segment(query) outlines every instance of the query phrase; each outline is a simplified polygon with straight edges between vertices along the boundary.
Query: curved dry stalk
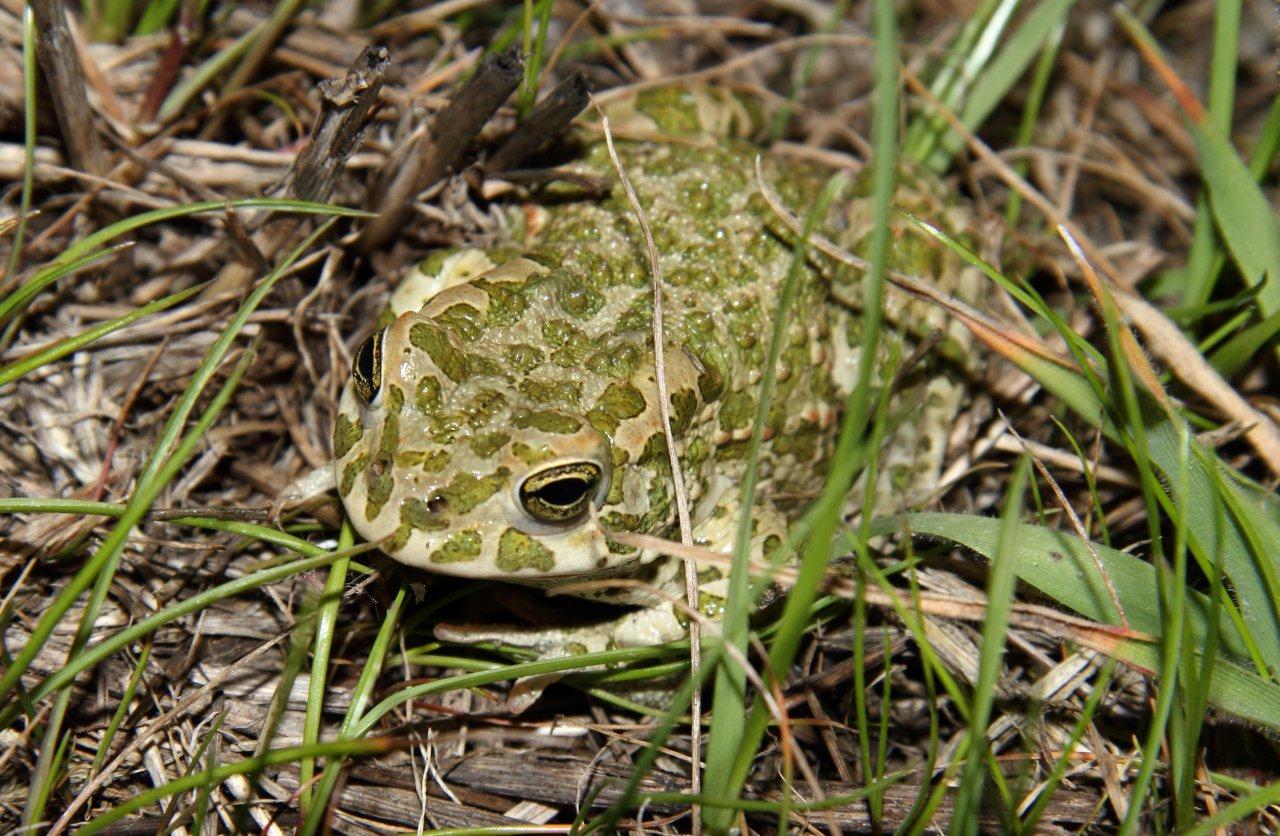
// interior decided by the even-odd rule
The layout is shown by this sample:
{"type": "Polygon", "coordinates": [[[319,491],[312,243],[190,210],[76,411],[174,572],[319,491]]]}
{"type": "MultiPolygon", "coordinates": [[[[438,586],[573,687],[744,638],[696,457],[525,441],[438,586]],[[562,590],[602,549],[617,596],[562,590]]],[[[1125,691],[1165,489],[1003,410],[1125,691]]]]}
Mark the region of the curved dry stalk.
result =
{"type": "MultiPolygon", "coordinates": [[[[652,335],[654,346],[655,379],[660,418],[666,443],[682,544],[693,544],[688,495],[671,426],[670,403],[665,372],[665,335],[662,299],[662,280],[655,242],[643,209],[615,149],[608,119],[588,91],[587,97],[600,115],[608,152],[643,234],[649,261],[653,297],[652,312],[652,335]]],[[[691,699],[691,790],[696,794],[701,791],[701,695],[695,690],[691,699]]],[[[701,651],[700,618],[690,623],[689,633],[691,670],[696,677],[700,671],[701,651]]],[[[697,578],[695,565],[686,561],[684,565],[685,590],[689,609],[697,609],[697,578]]],[[[695,808],[693,815],[693,828],[695,835],[701,832],[700,812],[695,808]]]]}

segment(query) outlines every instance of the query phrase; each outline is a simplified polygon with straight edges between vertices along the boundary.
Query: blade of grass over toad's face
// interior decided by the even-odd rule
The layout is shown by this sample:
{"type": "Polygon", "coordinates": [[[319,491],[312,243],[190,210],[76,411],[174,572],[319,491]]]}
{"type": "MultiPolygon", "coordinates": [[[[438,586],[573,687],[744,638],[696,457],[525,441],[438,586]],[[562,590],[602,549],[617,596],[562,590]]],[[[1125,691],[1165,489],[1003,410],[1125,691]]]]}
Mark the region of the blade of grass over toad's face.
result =
{"type": "MultiPolygon", "coordinates": [[[[862,336],[859,356],[868,360],[858,364],[858,375],[846,404],[828,478],[815,505],[819,508],[800,565],[798,575],[785,603],[778,632],[770,645],[770,667],[776,676],[786,676],[808,622],[807,613],[823,577],[841,517],[841,507],[857,475],[848,464],[860,458],[855,452],[865,446],[870,422],[870,395],[873,363],[883,321],[884,276],[889,250],[890,205],[897,176],[897,130],[900,75],[897,48],[897,24],[893,7],[889,0],[877,0],[873,7],[875,41],[872,182],[873,225],[869,241],[866,272],[863,278],[862,336]]],[[[770,716],[758,694],[741,736],[738,753],[721,797],[736,797],[741,791],[770,716]]],[[[729,825],[721,812],[708,827],[729,825]]]]}
{"type": "MultiPolygon", "coordinates": [[[[725,602],[721,641],[745,654],[749,613],[751,606],[748,564],[753,531],[756,485],[759,472],[760,449],[772,402],[779,360],[800,273],[804,267],[809,238],[826,215],[832,202],[845,188],[847,179],[838,174],[827,183],[807,215],[803,230],[795,241],[791,264],[773,316],[773,322],[746,459],[747,465],[741,480],[741,508],[735,535],[732,565],[725,602]]],[[[746,683],[746,673],[722,654],[716,674],[706,758],[705,792],[712,797],[727,797],[735,791],[730,785],[732,763],[739,755],[744,718],[743,705],[746,683]]],[[[718,823],[710,820],[707,825],[714,830],[718,823]]]]}
{"type": "MultiPolygon", "coordinates": [[[[215,373],[249,317],[292,263],[326,232],[333,221],[329,220],[320,226],[250,293],[235,316],[209,350],[193,375],[184,394],[167,421],[138,480],[125,512],[101,545],[44,612],[32,631],[28,642],[0,678],[0,706],[7,701],[11,692],[54,629],[75,601],[107,566],[113,566],[123,550],[127,537],[148,510],[166,482],[158,477],[165,470],[172,477],[181,463],[170,460],[170,453],[198,398],[215,373]]],[[[193,449],[196,439],[192,438],[190,444],[193,449]]]]}

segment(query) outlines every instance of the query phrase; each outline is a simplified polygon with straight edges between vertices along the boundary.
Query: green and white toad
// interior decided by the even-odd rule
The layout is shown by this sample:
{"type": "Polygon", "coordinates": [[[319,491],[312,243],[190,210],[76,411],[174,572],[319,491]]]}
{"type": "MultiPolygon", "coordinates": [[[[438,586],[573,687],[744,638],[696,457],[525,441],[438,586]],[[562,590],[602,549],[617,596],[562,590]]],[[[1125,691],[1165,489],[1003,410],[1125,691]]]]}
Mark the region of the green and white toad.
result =
{"type": "MultiPolygon", "coordinates": [[[[616,576],[636,577],[684,596],[676,560],[610,541],[607,530],[675,536],[676,509],[658,403],[651,332],[652,301],[647,251],[636,219],[620,186],[604,199],[565,195],[525,210],[524,240],[497,252],[464,251],[432,256],[396,289],[386,325],[359,345],[335,423],[334,450],[339,492],[355,529],[398,561],[433,572],[541,586],[616,576]]],[[[749,116],[738,101],[702,89],[648,94],[609,113],[618,151],[653,230],[664,285],[666,379],[672,427],[699,544],[728,548],[740,512],[739,491],[778,296],[791,266],[794,237],[767,206],[755,178],[756,146],[730,136],[749,116]]],[[[767,552],[823,481],[830,460],[839,410],[857,373],[859,313],[831,300],[831,284],[842,285],[842,298],[858,298],[861,277],[813,253],[801,270],[760,454],[753,549],[767,552]]],[[[963,393],[959,370],[934,351],[896,385],[875,505],[894,510],[922,497],[936,483],[947,431],[963,393]]],[[[466,632],[460,639],[496,638],[535,647],[545,654],[667,641],[684,635],[684,622],[664,599],[633,587],[601,598],[640,606],[611,622],[591,628],[466,632]]],[[[966,345],[966,335],[937,309],[894,292],[886,305],[891,328],[879,363],[878,384],[889,378],[889,358],[909,356],[912,334],[946,327],[951,349],[966,345]]],[[[966,298],[975,293],[951,254],[899,229],[894,242],[895,266],[966,298]]],[[[801,215],[815,201],[825,176],[814,166],[766,155],[763,177],[801,215]]],[[[857,197],[833,209],[822,233],[855,252],[871,228],[869,199],[857,197]]],[[[575,169],[618,183],[598,130],[585,143],[575,169]]],[[[951,213],[938,189],[915,185],[896,202],[925,217],[951,213]]],[[[717,570],[700,570],[700,599],[709,615],[719,610],[725,584],[717,570]]]]}

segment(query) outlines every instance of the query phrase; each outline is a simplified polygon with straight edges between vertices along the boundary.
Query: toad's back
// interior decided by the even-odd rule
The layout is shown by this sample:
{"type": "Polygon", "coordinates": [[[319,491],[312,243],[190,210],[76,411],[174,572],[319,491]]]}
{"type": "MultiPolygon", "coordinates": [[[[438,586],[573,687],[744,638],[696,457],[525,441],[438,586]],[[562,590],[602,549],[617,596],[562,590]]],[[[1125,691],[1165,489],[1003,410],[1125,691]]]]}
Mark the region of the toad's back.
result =
{"type": "MultiPolygon", "coordinates": [[[[507,251],[439,257],[421,276],[405,284],[392,304],[404,311],[357,352],[356,369],[344,393],[334,438],[340,492],[356,527],[399,561],[456,575],[532,581],[624,571],[641,555],[635,549],[607,540],[588,511],[593,505],[606,529],[667,535],[675,526],[672,483],[662,431],[652,349],[652,299],[645,240],[620,186],[601,201],[567,196],[527,212],[525,241],[507,251]]],[[[756,182],[753,146],[727,138],[720,122],[741,120],[730,99],[717,99],[712,107],[703,93],[663,93],[613,122],[623,168],[627,171],[652,230],[663,280],[670,419],[691,502],[697,506],[704,541],[717,539],[715,519],[733,515],[780,294],[791,268],[793,239],[766,204],[756,182]]],[[[853,380],[858,316],[830,302],[831,264],[809,258],[799,268],[759,462],[764,496],[807,494],[819,488],[831,451],[841,383],[853,380]]],[[[924,471],[936,471],[938,434],[925,425],[946,425],[959,389],[946,387],[944,403],[928,405],[910,438],[893,442],[903,491],[913,492],[924,471]]],[[[823,180],[808,166],[766,158],[763,175],[786,204],[803,213],[817,198],[823,180]]],[[[824,233],[849,244],[868,227],[859,200],[832,212],[824,233]]],[[[580,170],[617,181],[602,140],[589,140],[578,163],[580,170]]],[[[757,510],[778,518],[781,513],[766,499],[757,510]]],[[[920,393],[924,403],[938,401],[937,387],[920,393]]]]}

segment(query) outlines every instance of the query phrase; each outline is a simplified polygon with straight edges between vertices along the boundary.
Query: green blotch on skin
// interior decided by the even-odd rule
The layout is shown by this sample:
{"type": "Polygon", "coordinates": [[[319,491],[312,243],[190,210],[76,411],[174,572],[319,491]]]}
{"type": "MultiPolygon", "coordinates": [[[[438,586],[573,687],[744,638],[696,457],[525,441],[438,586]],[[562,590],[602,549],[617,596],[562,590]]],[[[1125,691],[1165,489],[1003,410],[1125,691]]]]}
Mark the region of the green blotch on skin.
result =
{"type": "Polygon", "coordinates": [[[698,465],[705,461],[710,454],[712,448],[702,436],[695,436],[688,444],[683,457],[685,462],[690,465],[698,465]]]}
{"type": "Polygon", "coordinates": [[[720,397],[724,390],[724,374],[720,365],[704,356],[698,358],[704,367],[698,378],[698,384],[699,392],[704,403],[712,403],[720,397]]]}
{"type": "Polygon", "coordinates": [[[440,491],[440,495],[447,501],[450,512],[457,515],[464,515],[488,499],[506,482],[509,472],[504,466],[493,473],[482,477],[478,477],[468,472],[458,473],[450,483],[440,491]]]}
{"type": "Polygon", "coordinates": [[[581,330],[564,320],[551,320],[543,323],[542,332],[545,343],[553,348],[550,357],[552,363],[563,368],[569,368],[581,365],[594,353],[593,343],[581,330]]]}
{"type": "Polygon", "coordinates": [[[532,427],[545,432],[561,434],[571,434],[577,432],[582,426],[581,421],[570,416],[551,410],[521,411],[512,414],[512,423],[519,428],[527,428],[532,427]]]}
{"type": "Polygon", "coordinates": [[[721,429],[729,431],[747,426],[752,419],[755,407],[755,401],[750,392],[744,390],[730,393],[726,395],[722,404],[719,416],[719,421],[721,429]]]}
{"type": "Polygon", "coordinates": [[[544,404],[551,404],[568,408],[572,408],[576,406],[581,396],[581,386],[578,382],[567,380],[554,380],[544,381],[525,378],[518,385],[519,391],[535,403],[544,404]]]}
{"type": "Polygon", "coordinates": [[[402,501],[400,509],[400,520],[401,526],[406,526],[411,529],[423,531],[433,531],[442,530],[448,527],[448,522],[439,515],[431,511],[428,503],[416,497],[412,497],[402,501]]]}
{"type": "Polygon", "coordinates": [[[670,394],[671,408],[671,418],[673,434],[681,437],[689,427],[697,407],[697,395],[690,389],[681,389],[670,394]]]}
{"type": "Polygon", "coordinates": [[[364,469],[367,463],[368,459],[367,455],[362,453],[353,458],[343,469],[338,488],[340,495],[345,496],[350,494],[359,475],[364,469]]]}
{"type": "Polygon", "coordinates": [[[481,459],[490,458],[505,446],[510,439],[510,434],[497,432],[484,434],[475,437],[470,441],[470,446],[475,455],[481,459]]]}
{"type": "Polygon", "coordinates": [[[490,423],[491,419],[506,406],[506,398],[501,392],[491,389],[485,389],[480,391],[466,408],[467,422],[470,426],[477,429],[490,423]]]}
{"type": "Polygon", "coordinates": [[[601,397],[598,407],[607,414],[618,419],[628,419],[638,416],[645,410],[646,404],[644,395],[634,386],[629,383],[624,383],[615,382],[608,387],[601,397]]]}
{"type": "Polygon", "coordinates": [[[407,526],[401,523],[390,538],[385,540],[380,544],[380,548],[385,552],[391,554],[400,551],[407,543],[412,534],[412,530],[407,526]]]}
{"type": "Polygon", "coordinates": [[[376,518],[390,497],[394,484],[393,474],[395,458],[399,450],[399,416],[395,411],[386,416],[378,447],[375,452],[368,471],[368,480],[366,518],[371,521],[376,518]]]}
{"type": "Polygon", "coordinates": [[[504,356],[509,365],[518,372],[526,373],[536,368],[544,362],[545,356],[541,349],[527,344],[515,344],[507,347],[504,352],[504,356]]]}
{"type": "Polygon", "coordinates": [[[588,419],[595,428],[606,434],[611,435],[622,421],[642,414],[646,406],[644,395],[634,386],[627,382],[616,382],[609,385],[602,395],[595,409],[588,413],[588,419]]]}
{"type": "Polygon", "coordinates": [[[486,322],[485,316],[474,306],[464,303],[460,303],[449,307],[435,317],[436,321],[455,332],[465,341],[474,341],[482,331],[486,322]]]}
{"type": "Polygon", "coordinates": [[[658,432],[653,434],[647,439],[640,455],[636,462],[640,464],[654,465],[665,471],[669,471],[669,465],[666,440],[663,433],[658,432]]]}
{"type": "Polygon", "coordinates": [[[481,554],[482,539],[479,533],[471,530],[457,532],[449,537],[442,546],[431,553],[428,559],[434,563],[453,563],[468,562],[476,559],[481,554]]]}
{"type": "Polygon", "coordinates": [[[420,322],[410,328],[410,343],[426,353],[441,372],[455,382],[459,382],[467,378],[469,373],[468,358],[461,350],[454,346],[442,329],[434,323],[420,322]]]}
{"type": "Polygon", "coordinates": [[[398,414],[402,411],[405,400],[404,392],[397,385],[388,385],[385,390],[384,397],[384,404],[387,411],[393,414],[398,414]]]}
{"type": "MultiPolygon", "coordinates": [[[[610,512],[601,516],[600,521],[603,528],[610,531],[621,531],[634,532],[640,529],[641,521],[640,517],[634,514],[618,512],[610,512]]],[[[606,543],[609,553],[627,555],[639,553],[637,548],[616,542],[606,537],[606,543]]]]}
{"type": "MultiPolygon", "coordinates": [[[[612,474],[622,474],[622,468],[630,458],[628,451],[614,444],[610,449],[611,469],[612,474]]],[[[622,502],[624,497],[623,479],[619,477],[611,480],[609,489],[604,504],[616,505],[622,502]]]]}
{"type": "Polygon", "coordinates": [[[489,323],[496,325],[510,325],[519,320],[527,308],[527,301],[523,293],[524,284],[512,282],[496,282],[492,283],[482,280],[474,283],[477,287],[481,287],[489,296],[489,323]]]}
{"type": "Polygon", "coordinates": [[[777,535],[770,535],[764,539],[762,546],[762,556],[767,558],[780,548],[783,542],[781,537],[777,535]]]}
{"type": "Polygon", "coordinates": [[[353,422],[340,412],[336,419],[333,437],[333,454],[335,459],[340,459],[346,456],[357,442],[362,438],[363,432],[362,425],[358,422],[353,422]]]}
{"type": "Polygon", "coordinates": [[[557,293],[557,302],[563,311],[577,320],[587,320],[594,316],[604,306],[604,299],[602,295],[580,284],[566,282],[562,282],[557,293]]]}
{"type": "Polygon", "coordinates": [[[719,596],[713,595],[709,593],[700,591],[698,594],[698,608],[705,618],[717,621],[723,620],[725,612],[725,599],[719,596]]]}
{"type": "Polygon", "coordinates": [[[442,387],[439,379],[432,375],[425,375],[419,379],[415,396],[415,402],[419,410],[424,413],[433,412],[441,406],[442,400],[442,387]]]}
{"type": "Polygon", "coordinates": [[[509,527],[504,531],[499,540],[496,565],[501,571],[513,573],[525,569],[532,569],[543,572],[548,572],[554,568],[555,562],[552,551],[523,533],[509,527]]]}
{"type": "Polygon", "coordinates": [[[625,379],[632,376],[639,364],[641,358],[641,354],[637,347],[629,343],[624,342],[616,345],[599,345],[599,350],[588,358],[588,366],[590,370],[604,377],[619,379],[625,379]]]}
{"type": "Polygon", "coordinates": [[[538,445],[536,448],[526,443],[517,441],[512,446],[512,453],[523,462],[530,465],[536,464],[548,460],[554,456],[553,451],[545,445],[538,445]]]}
{"type": "Polygon", "coordinates": [[[407,468],[420,467],[426,472],[437,472],[443,469],[450,461],[450,454],[445,450],[436,450],[424,451],[408,450],[397,454],[395,460],[397,466],[407,468]]]}

